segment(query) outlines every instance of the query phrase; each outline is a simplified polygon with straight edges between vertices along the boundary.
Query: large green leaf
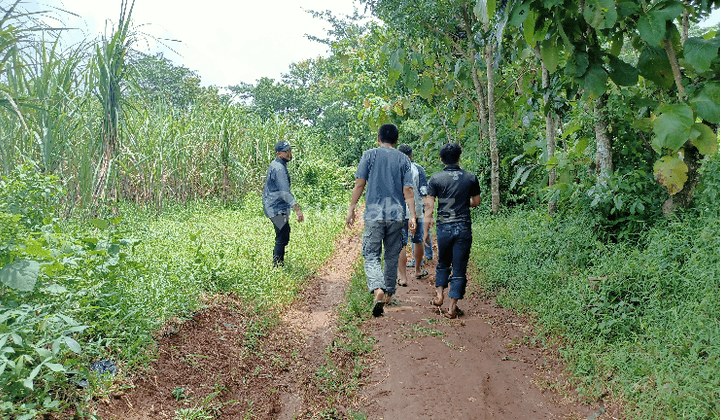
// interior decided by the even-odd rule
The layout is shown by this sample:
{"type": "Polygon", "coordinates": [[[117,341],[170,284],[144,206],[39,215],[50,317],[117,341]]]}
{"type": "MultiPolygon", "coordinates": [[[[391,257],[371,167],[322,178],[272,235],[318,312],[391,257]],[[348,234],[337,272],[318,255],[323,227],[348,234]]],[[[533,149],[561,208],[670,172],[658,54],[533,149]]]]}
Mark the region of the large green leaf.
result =
{"type": "Polygon", "coordinates": [[[718,58],[718,51],[720,47],[720,36],[717,36],[709,40],[706,40],[700,37],[692,37],[687,39],[684,45],[684,55],[686,62],[699,72],[705,72],[710,70],[710,67],[713,60],[718,58]]]}
{"type": "Polygon", "coordinates": [[[523,34],[527,43],[532,46],[536,45],[535,34],[535,28],[537,17],[537,13],[531,9],[527,14],[527,19],[523,23],[523,34]]]}
{"type": "Polygon", "coordinates": [[[583,12],[583,15],[588,24],[597,29],[608,29],[613,27],[617,20],[617,14],[615,2],[614,0],[588,0],[585,4],[585,8],[583,12]]]}
{"type": "Polygon", "coordinates": [[[635,67],[614,56],[609,56],[610,74],[610,78],[619,86],[633,86],[637,84],[639,78],[638,71],[635,67]]]}
{"type": "Polygon", "coordinates": [[[684,13],[685,7],[682,1],[674,0],[667,0],[659,3],[655,7],[651,12],[657,14],[666,21],[671,20],[678,18],[684,13]]]}
{"type": "Polygon", "coordinates": [[[655,47],[660,45],[666,33],[666,26],[664,17],[659,13],[651,11],[651,12],[641,15],[638,21],[637,27],[640,37],[650,45],[655,47]]]}
{"type": "Polygon", "coordinates": [[[546,68],[550,73],[554,73],[557,68],[560,59],[560,55],[559,50],[552,40],[544,40],[541,45],[541,54],[543,62],[546,68]]]}
{"type": "Polygon", "coordinates": [[[427,99],[431,96],[433,89],[433,82],[432,78],[423,75],[420,85],[418,89],[420,95],[423,99],[427,99]]]}
{"type": "Polygon", "coordinates": [[[705,84],[705,85],[696,96],[689,101],[690,105],[702,119],[712,123],[720,123],[720,83],[711,82],[705,84]]]}
{"type": "Polygon", "coordinates": [[[691,127],[694,122],[692,109],[687,105],[682,103],[680,104],[664,104],[657,108],[661,115],[653,121],[653,131],[655,135],[652,144],[654,149],[660,153],[663,149],[669,149],[676,153],[690,137],[691,131],[691,127]]]}
{"type": "Polygon", "coordinates": [[[397,49],[391,53],[389,62],[391,69],[396,70],[394,71],[402,72],[404,66],[400,59],[400,53],[397,49]]]}
{"type": "Polygon", "coordinates": [[[642,50],[641,54],[638,60],[637,68],[642,76],[652,81],[662,88],[671,88],[674,84],[674,79],[671,66],[665,50],[657,47],[645,46],[642,50]]]}
{"type": "Polygon", "coordinates": [[[620,2],[618,5],[618,18],[621,20],[626,17],[638,12],[640,7],[636,2],[632,1],[628,1],[624,2],[620,2]]]}
{"type": "Polygon", "coordinates": [[[591,98],[598,98],[606,91],[608,75],[604,68],[598,63],[594,63],[590,65],[584,79],[585,96],[591,98]]]}
{"type": "Polygon", "coordinates": [[[65,336],[65,341],[69,349],[76,353],[77,354],[81,354],[82,350],[80,345],[77,341],[72,338],[68,336],[65,336]]]}
{"type": "Polygon", "coordinates": [[[33,290],[39,275],[40,265],[38,262],[30,260],[20,260],[4,266],[0,271],[0,280],[7,286],[12,289],[25,292],[33,290]]]}
{"type": "Polygon", "coordinates": [[[702,155],[707,155],[713,154],[717,150],[718,142],[717,136],[708,125],[701,123],[694,123],[691,128],[691,137],[693,137],[692,142],[702,155]]]}
{"type": "Polygon", "coordinates": [[[476,3],[473,9],[475,15],[483,24],[487,24],[493,18],[495,14],[496,4],[496,0],[476,0],[476,3]]]}
{"type": "Polygon", "coordinates": [[[419,77],[417,70],[411,69],[404,74],[405,78],[404,82],[409,90],[411,90],[411,91],[416,89],[418,85],[419,77]]]}
{"type": "Polygon", "coordinates": [[[520,25],[524,23],[528,16],[530,5],[529,1],[528,3],[523,3],[515,6],[512,11],[510,17],[508,21],[508,25],[519,27],[520,25]]]}
{"type": "Polygon", "coordinates": [[[654,176],[657,181],[667,189],[669,194],[673,195],[682,190],[684,184],[687,180],[687,175],[688,167],[683,161],[676,156],[665,156],[654,164],[654,176]]]}
{"type": "Polygon", "coordinates": [[[109,227],[109,223],[107,220],[99,219],[92,219],[91,218],[90,223],[97,228],[102,230],[107,229],[108,225],[109,227]]]}
{"type": "Polygon", "coordinates": [[[585,52],[575,52],[569,59],[565,67],[565,74],[571,77],[582,77],[585,73],[589,65],[589,55],[585,52]]]}

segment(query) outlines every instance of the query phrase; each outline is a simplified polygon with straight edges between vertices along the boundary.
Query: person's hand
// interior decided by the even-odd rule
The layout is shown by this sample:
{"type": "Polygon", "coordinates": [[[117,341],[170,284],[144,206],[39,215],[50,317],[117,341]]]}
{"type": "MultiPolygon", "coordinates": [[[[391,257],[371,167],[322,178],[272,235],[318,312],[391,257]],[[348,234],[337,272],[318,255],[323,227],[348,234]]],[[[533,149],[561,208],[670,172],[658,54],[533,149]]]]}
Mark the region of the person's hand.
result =
{"type": "Polygon", "coordinates": [[[411,218],[408,221],[408,228],[410,236],[414,236],[415,232],[417,228],[417,223],[415,219],[411,218]]]}
{"type": "Polygon", "coordinates": [[[427,219],[425,219],[424,223],[425,229],[423,237],[423,242],[425,243],[429,243],[430,231],[434,224],[434,220],[431,218],[427,219]]]}
{"type": "Polygon", "coordinates": [[[304,220],[304,213],[303,215],[302,211],[298,210],[296,213],[296,214],[298,218],[298,222],[303,222],[304,220]]]}
{"type": "Polygon", "coordinates": [[[349,210],[346,219],[346,225],[349,229],[354,224],[355,218],[355,213],[353,208],[352,208],[350,209],[349,210]]]}

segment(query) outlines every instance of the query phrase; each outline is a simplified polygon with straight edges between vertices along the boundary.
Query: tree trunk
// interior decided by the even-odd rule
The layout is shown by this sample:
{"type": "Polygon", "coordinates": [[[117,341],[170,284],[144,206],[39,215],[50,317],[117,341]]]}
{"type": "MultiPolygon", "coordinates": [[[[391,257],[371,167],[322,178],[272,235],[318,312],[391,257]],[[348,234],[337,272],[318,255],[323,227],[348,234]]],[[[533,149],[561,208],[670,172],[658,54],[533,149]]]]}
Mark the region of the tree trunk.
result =
{"type": "Polygon", "coordinates": [[[494,92],[494,69],[493,60],[494,50],[493,45],[490,41],[486,46],[485,57],[487,68],[487,87],[488,121],[488,134],[491,159],[491,187],[492,209],[493,214],[498,214],[500,203],[499,180],[499,155],[497,142],[496,127],[495,97],[494,92]]]}
{"type": "Polygon", "coordinates": [[[612,159],[612,141],[608,131],[609,122],[607,108],[607,93],[604,93],[596,102],[594,111],[596,118],[595,133],[597,146],[596,159],[598,182],[604,184],[614,171],[612,159]]]}
{"type": "MultiPolygon", "coordinates": [[[[546,128],[546,136],[548,159],[554,157],[556,150],[556,144],[557,130],[555,114],[551,109],[545,116],[546,128]]],[[[550,100],[548,90],[550,86],[550,81],[549,72],[542,61],[539,44],[538,42],[535,47],[535,52],[537,57],[540,58],[542,77],[542,87],[545,92],[544,96],[544,100],[546,107],[550,100]]],[[[548,187],[555,185],[557,172],[555,166],[549,170],[548,177],[548,187]]],[[[551,215],[557,210],[557,200],[551,199],[548,204],[548,214],[551,215]]]]}
{"type": "MultiPolygon", "coordinates": [[[[483,87],[478,75],[478,71],[475,63],[473,63],[472,70],[472,75],[478,101],[478,116],[480,124],[480,138],[478,144],[479,148],[482,149],[483,141],[488,138],[488,112],[486,108],[486,99],[483,91],[483,87]]],[[[479,155],[482,151],[482,150],[478,150],[479,155]]]]}

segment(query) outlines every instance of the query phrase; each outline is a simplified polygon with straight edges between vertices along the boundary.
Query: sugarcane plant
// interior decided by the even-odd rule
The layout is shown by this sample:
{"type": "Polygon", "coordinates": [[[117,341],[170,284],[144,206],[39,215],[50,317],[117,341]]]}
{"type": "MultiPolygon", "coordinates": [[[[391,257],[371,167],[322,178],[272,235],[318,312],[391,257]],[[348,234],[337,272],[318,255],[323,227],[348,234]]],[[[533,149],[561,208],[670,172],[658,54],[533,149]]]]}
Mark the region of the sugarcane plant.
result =
{"type": "Polygon", "coordinates": [[[131,17],[134,4],[134,0],[130,1],[123,0],[118,23],[112,34],[106,37],[96,47],[96,55],[92,65],[94,86],[93,91],[99,102],[103,112],[98,151],[100,157],[95,171],[92,194],[92,203],[97,203],[113,195],[114,188],[110,187],[112,178],[113,164],[115,160],[121,135],[121,124],[123,113],[123,107],[127,105],[125,98],[125,90],[129,87],[130,75],[130,68],[126,60],[127,53],[135,40],[135,34],[131,29],[131,17]],[[109,195],[108,187],[112,188],[109,195]]]}

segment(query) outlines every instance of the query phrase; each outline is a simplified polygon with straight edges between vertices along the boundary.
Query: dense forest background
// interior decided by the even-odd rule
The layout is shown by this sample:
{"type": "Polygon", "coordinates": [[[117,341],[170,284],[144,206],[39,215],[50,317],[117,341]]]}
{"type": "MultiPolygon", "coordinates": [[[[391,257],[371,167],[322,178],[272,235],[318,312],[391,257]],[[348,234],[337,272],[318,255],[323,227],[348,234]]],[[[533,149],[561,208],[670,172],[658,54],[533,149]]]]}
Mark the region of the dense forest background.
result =
{"type": "Polygon", "coordinates": [[[312,12],[332,28],[316,41],[327,44],[331,54],[291,64],[281,80],[262,78],[254,84],[202,87],[200,74],[160,55],[145,55],[134,48],[142,35],[132,23],[133,2],[123,1],[112,31],[104,37],[70,46],[62,42],[65,30],[46,27],[18,1],[3,1],[0,10],[0,287],[0,384],[0,410],[23,419],[65,407],[72,399],[60,391],[68,371],[86,375],[72,365],[104,356],[108,340],[125,349],[119,357],[136,362],[148,339],[129,338],[128,325],[144,332],[200,304],[180,293],[189,274],[196,289],[239,293],[256,302],[270,299],[263,290],[237,281],[244,274],[272,283],[285,303],[312,265],[293,264],[283,275],[256,266],[266,257],[250,245],[232,245],[243,261],[228,267],[230,241],[203,242],[200,227],[166,228],[200,214],[229,209],[246,220],[243,231],[262,237],[258,197],[275,142],[282,139],[297,145],[290,171],[302,205],[318,215],[306,234],[319,238],[304,260],[321,262],[327,251],[318,243],[339,231],[356,164],[363,151],[374,146],[379,125],[397,123],[402,142],[413,146],[415,159],[431,174],[441,169],[437,150],[448,141],[463,146],[461,165],[480,177],[484,202],[476,212],[473,259],[480,273],[479,284],[504,304],[534,315],[549,337],[562,337],[565,358],[577,374],[578,388],[590,399],[613,392],[628,400],[627,411],[637,418],[720,418],[720,263],[718,259],[720,216],[720,162],[717,149],[720,118],[720,27],[700,28],[697,23],[720,5],[716,0],[656,1],[568,0],[361,0],[360,8],[377,19],[312,12]],[[133,283],[161,270],[169,296],[133,283]]]}

